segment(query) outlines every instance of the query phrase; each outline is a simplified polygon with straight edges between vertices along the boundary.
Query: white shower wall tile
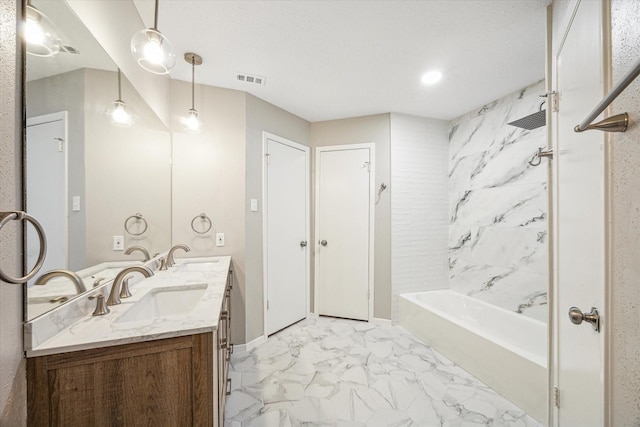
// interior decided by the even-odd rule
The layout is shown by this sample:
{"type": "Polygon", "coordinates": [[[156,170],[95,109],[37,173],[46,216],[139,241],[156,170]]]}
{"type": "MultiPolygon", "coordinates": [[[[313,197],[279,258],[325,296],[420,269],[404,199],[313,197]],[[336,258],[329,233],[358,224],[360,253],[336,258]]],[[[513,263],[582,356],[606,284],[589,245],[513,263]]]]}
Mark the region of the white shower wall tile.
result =
{"type": "Polygon", "coordinates": [[[547,214],[548,210],[547,175],[548,161],[544,158],[540,166],[534,167],[527,163],[539,147],[546,148],[546,132],[544,127],[529,131],[507,125],[507,123],[538,111],[544,91],[544,82],[538,82],[451,122],[449,153],[449,209],[449,287],[493,304],[546,321],[546,293],[548,286],[548,261],[547,214]]]}
{"type": "Polygon", "coordinates": [[[447,123],[442,121],[398,114],[391,114],[391,171],[392,225],[392,319],[397,319],[397,296],[401,293],[446,288],[448,273],[447,243],[449,222],[447,218],[447,166],[448,150],[447,123]]]}

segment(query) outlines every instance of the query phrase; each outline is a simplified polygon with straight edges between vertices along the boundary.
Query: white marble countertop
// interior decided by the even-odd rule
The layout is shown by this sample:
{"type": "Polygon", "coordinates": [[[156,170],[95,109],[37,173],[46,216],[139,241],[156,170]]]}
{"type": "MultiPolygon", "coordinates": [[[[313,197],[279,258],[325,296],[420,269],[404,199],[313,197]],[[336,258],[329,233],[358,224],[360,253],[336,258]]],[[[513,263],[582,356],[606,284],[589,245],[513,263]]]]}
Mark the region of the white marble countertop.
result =
{"type": "MultiPolygon", "coordinates": [[[[73,282],[68,277],[60,276],[50,280],[43,286],[34,285],[32,281],[27,288],[27,307],[28,313],[26,318],[30,320],[60,305],[58,298],[65,298],[63,302],[76,298],[78,295],[77,290],[73,282]]],[[[93,289],[96,279],[102,279],[106,282],[113,279],[119,271],[126,267],[137,265],[143,265],[143,261],[111,261],[101,263],[76,272],[76,273],[82,280],[87,290],[93,289]]]]}
{"type": "MultiPolygon", "coordinates": [[[[177,260],[175,266],[166,271],[157,271],[152,277],[130,284],[132,297],[122,300],[122,304],[109,307],[110,313],[100,316],[91,316],[96,302],[78,301],[79,307],[88,312],[72,324],[52,334],[50,330],[52,325],[64,323],[55,318],[63,314],[55,310],[25,324],[25,346],[27,358],[52,354],[181,336],[214,331],[217,327],[220,312],[224,296],[227,276],[231,260],[229,256],[222,257],[190,258],[177,260]],[[195,307],[186,314],[164,318],[146,318],[142,320],[127,321],[127,316],[120,318],[139,301],[152,291],[164,288],[194,287],[205,288],[195,307]]],[[[102,291],[107,296],[111,289],[111,285],[100,288],[96,293],[102,291]]],[[[138,273],[131,277],[142,277],[138,273]]]]}

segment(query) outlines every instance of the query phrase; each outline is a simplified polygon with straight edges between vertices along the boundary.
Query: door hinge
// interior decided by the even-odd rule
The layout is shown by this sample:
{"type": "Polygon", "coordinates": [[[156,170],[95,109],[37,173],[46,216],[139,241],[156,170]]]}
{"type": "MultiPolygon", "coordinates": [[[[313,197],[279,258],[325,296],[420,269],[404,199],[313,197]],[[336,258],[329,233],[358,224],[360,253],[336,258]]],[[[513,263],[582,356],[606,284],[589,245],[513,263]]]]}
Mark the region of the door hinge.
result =
{"type": "Polygon", "coordinates": [[[270,154],[265,154],[266,162],[267,165],[270,165],[270,154]]]}
{"type": "Polygon", "coordinates": [[[58,143],[58,152],[63,152],[63,144],[64,140],[61,138],[60,138],[57,137],[53,139],[58,143]]]}
{"type": "Polygon", "coordinates": [[[554,406],[558,408],[559,408],[560,402],[560,392],[558,387],[553,387],[553,396],[554,406]]]}
{"type": "Polygon", "coordinates": [[[544,95],[539,95],[542,97],[546,97],[548,106],[550,106],[552,112],[558,112],[559,110],[559,97],[557,92],[556,91],[553,91],[549,92],[544,95]]]}

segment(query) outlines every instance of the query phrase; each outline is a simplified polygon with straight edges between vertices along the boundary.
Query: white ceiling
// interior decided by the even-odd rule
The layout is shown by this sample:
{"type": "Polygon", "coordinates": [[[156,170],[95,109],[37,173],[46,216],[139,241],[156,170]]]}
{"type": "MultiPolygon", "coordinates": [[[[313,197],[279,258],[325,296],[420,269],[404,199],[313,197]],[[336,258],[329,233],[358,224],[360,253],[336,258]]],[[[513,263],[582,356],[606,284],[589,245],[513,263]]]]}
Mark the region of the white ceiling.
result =
{"type": "MultiPolygon", "coordinates": [[[[544,77],[546,8],[549,0],[520,0],[328,1],[256,1],[159,0],[159,29],[174,45],[179,61],[171,73],[171,78],[191,81],[191,66],[182,59],[184,52],[192,51],[203,56],[203,65],[196,67],[196,83],[247,91],[311,122],[389,112],[395,112],[448,120],[459,116],[544,77]],[[434,87],[421,86],[420,77],[425,71],[436,68],[445,73],[442,82],[434,87]],[[236,81],[237,72],[266,76],[266,86],[256,86],[236,81]]],[[[154,0],[134,0],[145,25],[152,27],[154,0]]]]}

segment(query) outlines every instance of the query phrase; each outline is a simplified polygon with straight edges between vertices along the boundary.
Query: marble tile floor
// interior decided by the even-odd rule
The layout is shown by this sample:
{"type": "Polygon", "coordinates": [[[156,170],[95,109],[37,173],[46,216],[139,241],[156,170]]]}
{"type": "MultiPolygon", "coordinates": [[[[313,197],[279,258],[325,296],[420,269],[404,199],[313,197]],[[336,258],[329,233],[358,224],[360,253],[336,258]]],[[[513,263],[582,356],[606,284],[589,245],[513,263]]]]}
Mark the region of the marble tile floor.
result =
{"type": "Polygon", "coordinates": [[[250,351],[232,355],[229,374],[232,379],[232,392],[227,398],[226,427],[262,426],[267,427],[326,426],[427,426],[469,427],[474,426],[507,426],[540,427],[538,422],[465,371],[400,327],[324,317],[310,317],[270,337],[267,341],[250,351]]]}

